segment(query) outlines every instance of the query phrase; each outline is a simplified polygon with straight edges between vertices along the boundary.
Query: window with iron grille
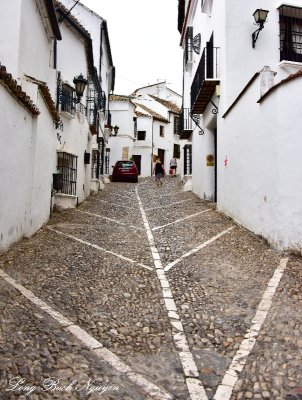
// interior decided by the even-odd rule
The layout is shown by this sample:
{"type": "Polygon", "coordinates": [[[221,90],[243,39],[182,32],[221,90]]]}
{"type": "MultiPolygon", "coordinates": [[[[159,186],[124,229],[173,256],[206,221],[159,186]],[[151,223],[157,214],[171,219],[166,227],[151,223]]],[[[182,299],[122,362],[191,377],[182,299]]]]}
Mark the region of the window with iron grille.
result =
{"type": "Polygon", "coordinates": [[[192,145],[190,144],[188,144],[184,146],[184,175],[191,175],[192,173],[192,145]]]}
{"type": "Polygon", "coordinates": [[[77,170],[77,156],[64,152],[58,152],[57,155],[58,159],[57,170],[62,174],[63,178],[63,186],[62,193],[70,195],[76,195],[77,170]]]}
{"type": "Polygon", "coordinates": [[[179,159],[180,157],[180,145],[178,144],[174,144],[173,153],[173,155],[174,157],[179,159]]]}
{"type": "Polygon", "coordinates": [[[137,134],[137,140],[145,140],[146,138],[146,131],[138,131],[137,134]]]}
{"type": "Polygon", "coordinates": [[[185,64],[187,64],[189,62],[193,61],[193,28],[194,27],[191,26],[187,27],[186,34],[185,53],[185,64]]]}
{"type": "Polygon", "coordinates": [[[98,166],[99,150],[92,149],[92,155],[91,172],[91,178],[93,179],[97,179],[98,177],[98,166]]]}
{"type": "Polygon", "coordinates": [[[61,111],[66,112],[67,112],[72,115],[75,115],[75,110],[76,112],[75,105],[75,91],[72,87],[67,84],[62,83],[62,92],[60,97],[61,105],[61,111]]]}
{"type": "Polygon", "coordinates": [[[180,117],[178,116],[174,116],[174,134],[175,134],[179,135],[180,133],[180,117]]]}
{"type": "Polygon", "coordinates": [[[160,137],[164,137],[164,126],[162,125],[160,125],[160,137]]]}
{"type": "Polygon", "coordinates": [[[287,60],[287,61],[302,62],[302,8],[295,7],[291,6],[281,6],[279,9],[280,40],[280,61],[287,60]]]}

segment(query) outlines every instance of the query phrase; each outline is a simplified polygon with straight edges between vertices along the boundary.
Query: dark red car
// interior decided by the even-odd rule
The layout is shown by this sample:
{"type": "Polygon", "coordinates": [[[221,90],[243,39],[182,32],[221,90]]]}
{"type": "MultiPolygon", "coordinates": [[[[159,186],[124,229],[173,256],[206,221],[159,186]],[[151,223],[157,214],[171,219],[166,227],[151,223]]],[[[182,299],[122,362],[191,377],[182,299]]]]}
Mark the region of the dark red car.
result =
{"type": "Polygon", "coordinates": [[[138,182],[138,171],[136,165],[134,161],[122,160],[121,161],[117,161],[113,169],[112,176],[112,181],[114,182],[121,181],[125,181],[138,182]]]}

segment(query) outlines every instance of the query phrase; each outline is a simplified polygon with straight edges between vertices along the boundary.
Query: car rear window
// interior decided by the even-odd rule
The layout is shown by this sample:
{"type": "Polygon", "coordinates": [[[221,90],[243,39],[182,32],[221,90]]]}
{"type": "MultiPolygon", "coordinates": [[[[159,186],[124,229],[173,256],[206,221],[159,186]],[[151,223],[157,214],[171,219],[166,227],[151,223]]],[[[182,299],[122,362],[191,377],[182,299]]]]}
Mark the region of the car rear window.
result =
{"type": "Polygon", "coordinates": [[[129,169],[134,166],[134,165],[133,161],[119,161],[117,164],[118,167],[121,168],[125,169],[129,169]]]}

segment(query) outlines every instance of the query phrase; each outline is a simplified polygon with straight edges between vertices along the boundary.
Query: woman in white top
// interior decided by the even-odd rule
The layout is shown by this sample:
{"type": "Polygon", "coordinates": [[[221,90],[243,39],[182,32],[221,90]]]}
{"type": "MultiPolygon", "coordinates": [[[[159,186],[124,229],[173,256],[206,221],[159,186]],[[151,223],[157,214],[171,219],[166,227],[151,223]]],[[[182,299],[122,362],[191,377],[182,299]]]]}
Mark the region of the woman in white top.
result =
{"type": "Polygon", "coordinates": [[[177,161],[175,157],[173,157],[170,161],[170,168],[172,171],[172,177],[176,177],[177,161]]]}

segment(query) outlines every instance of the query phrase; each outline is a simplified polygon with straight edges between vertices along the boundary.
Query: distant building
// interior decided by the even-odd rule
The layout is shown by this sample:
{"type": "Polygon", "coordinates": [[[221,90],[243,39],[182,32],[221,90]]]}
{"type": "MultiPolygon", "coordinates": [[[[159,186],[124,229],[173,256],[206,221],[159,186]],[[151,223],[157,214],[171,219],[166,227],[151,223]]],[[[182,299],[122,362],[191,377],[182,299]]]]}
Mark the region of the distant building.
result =
{"type": "Polygon", "coordinates": [[[279,248],[302,250],[302,189],[301,185],[302,161],[300,154],[302,139],[300,128],[302,121],[302,114],[300,101],[302,85],[302,3],[295,1],[277,2],[268,0],[264,3],[245,1],[211,0],[179,0],[179,11],[178,28],[181,35],[181,45],[184,51],[184,83],[181,137],[185,137],[192,142],[192,190],[200,197],[217,203],[217,208],[252,231],[266,238],[272,244],[279,248]],[[262,5],[268,13],[267,21],[260,22],[257,18],[267,14],[261,10],[262,5]]]}
{"type": "Polygon", "coordinates": [[[116,137],[111,136],[108,144],[111,148],[110,153],[110,165],[123,158],[132,158],[136,163],[141,177],[152,176],[153,161],[156,156],[160,157],[165,167],[166,172],[168,173],[170,160],[174,154],[178,161],[178,174],[182,175],[183,167],[183,143],[179,138],[179,119],[181,108],[181,96],[168,88],[165,82],[160,82],[153,85],[148,86],[135,90],[131,96],[114,95],[110,96],[110,107],[113,119],[119,127],[118,133],[116,137]]]}

